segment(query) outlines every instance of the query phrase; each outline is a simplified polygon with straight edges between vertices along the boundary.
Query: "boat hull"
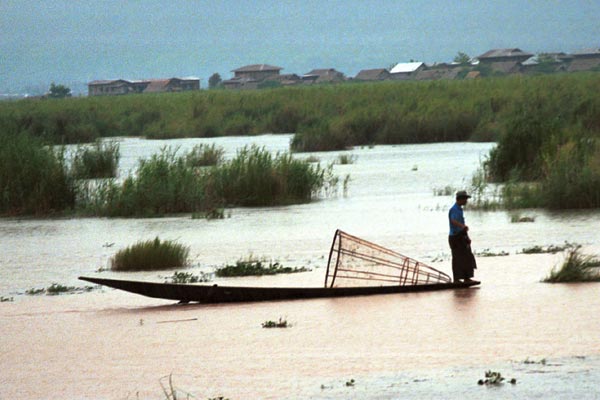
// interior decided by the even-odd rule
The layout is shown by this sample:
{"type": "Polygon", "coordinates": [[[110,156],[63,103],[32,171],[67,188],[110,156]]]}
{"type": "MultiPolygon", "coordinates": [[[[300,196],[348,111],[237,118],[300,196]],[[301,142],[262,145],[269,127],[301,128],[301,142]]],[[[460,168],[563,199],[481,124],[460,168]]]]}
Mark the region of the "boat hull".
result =
{"type": "Polygon", "coordinates": [[[112,279],[88,277],[78,277],[81,280],[149,297],[178,301],[183,303],[194,302],[207,304],[218,303],[252,302],[320,298],[373,295],[432,291],[467,288],[475,284],[453,283],[442,283],[400,286],[376,286],[325,288],[316,287],[306,288],[282,287],[253,287],[183,284],[161,283],[112,279]]]}

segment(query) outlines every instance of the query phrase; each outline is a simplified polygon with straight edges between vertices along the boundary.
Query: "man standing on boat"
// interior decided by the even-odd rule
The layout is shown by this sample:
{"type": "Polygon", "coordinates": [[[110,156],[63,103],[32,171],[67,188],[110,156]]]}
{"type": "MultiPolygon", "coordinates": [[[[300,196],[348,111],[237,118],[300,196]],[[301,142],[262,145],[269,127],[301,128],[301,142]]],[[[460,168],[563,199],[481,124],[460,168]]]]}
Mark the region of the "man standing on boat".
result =
{"type": "Polygon", "coordinates": [[[463,206],[467,204],[468,200],[471,196],[465,191],[458,191],[456,194],[456,201],[449,211],[449,224],[450,228],[449,239],[449,243],[452,254],[452,269],[454,282],[458,282],[462,280],[466,283],[479,283],[471,279],[474,275],[474,270],[476,267],[476,262],[470,246],[471,241],[468,235],[469,228],[465,223],[463,211],[463,206]]]}

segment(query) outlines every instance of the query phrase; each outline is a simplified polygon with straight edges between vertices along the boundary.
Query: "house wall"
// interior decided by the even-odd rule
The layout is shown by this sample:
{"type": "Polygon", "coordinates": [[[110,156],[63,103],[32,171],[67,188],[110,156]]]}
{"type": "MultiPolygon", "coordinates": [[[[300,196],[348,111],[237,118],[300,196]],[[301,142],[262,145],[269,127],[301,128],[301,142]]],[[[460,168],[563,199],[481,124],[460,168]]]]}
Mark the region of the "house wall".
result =
{"type": "Polygon", "coordinates": [[[279,71],[271,70],[266,70],[262,71],[236,71],[235,73],[235,77],[250,78],[248,79],[262,80],[268,77],[275,75],[279,75],[279,71]]]}

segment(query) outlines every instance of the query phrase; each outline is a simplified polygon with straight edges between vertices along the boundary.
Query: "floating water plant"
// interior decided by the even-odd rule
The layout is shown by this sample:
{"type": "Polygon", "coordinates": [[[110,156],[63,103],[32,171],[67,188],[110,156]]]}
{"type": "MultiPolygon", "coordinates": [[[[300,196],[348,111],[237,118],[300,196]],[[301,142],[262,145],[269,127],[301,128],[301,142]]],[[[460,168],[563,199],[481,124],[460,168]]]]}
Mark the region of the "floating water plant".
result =
{"type": "Polygon", "coordinates": [[[546,247],[541,246],[537,245],[527,248],[522,249],[521,252],[523,254],[538,254],[549,253],[554,254],[566,250],[570,248],[577,247],[577,245],[571,244],[566,241],[564,245],[550,245],[546,247]]]}
{"type": "Polygon", "coordinates": [[[261,326],[264,328],[286,328],[291,326],[292,325],[288,324],[287,320],[283,319],[281,317],[276,321],[269,320],[262,323],[261,326]]]}
{"type": "Polygon", "coordinates": [[[479,257],[493,257],[508,256],[509,254],[508,252],[504,251],[494,252],[487,248],[480,251],[476,252],[475,251],[475,255],[479,257]]]}
{"type": "Polygon", "coordinates": [[[115,271],[129,271],[160,270],[182,268],[187,266],[190,249],[188,247],[170,240],[161,241],[157,236],[154,240],[142,241],[119,251],[111,258],[111,269],[115,271]]]}
{"type": "Polygon", "coordinates": [[[45,288],[33,288],[26,290],[25,294],[34,296],[37,295],[44,295],[42,294],[51,295],[67,294],[87,292],[94,290],[92,286],[79,287],[71,286],[67,286],[60,284],[56,283],[52,283],[49,287],[45,288]]]}
{"type": "Polygon", "coordinates": [[[581,246],[575,246],[568,251],[566,259],[560,267],[553,268],[549,275],[542,282],[553,283],[582,282],[596,282],[600,281],[600,260],[595,256],[581,254],[580,250],[581,246]]]}
{"type": "Polygon", "coordinates": [[[215,272],[216,276],[221,277],[250,276],[273,275],[283,273],[296,273],[309,271],[309,269],[302,267],[284,267],[278,262],[266,261],[249,256],[247,259],[241,259],[236,261],[235,265],[227,265],[223,267],[217,268],[215,272]]]}
{"type": "Polygon", "coordinates": [[[172,276],[165,279],[165,283],[183,284],[194,283],[210,282],[211,280],[209,275],[202,272],[198,275],[196,275],[190,272],[183,272],[175,271],[172,276]]]}
{"type": "MultiPolygon", "coordinates": [[[[501,385],[505,380],[505,378],[500,374],[502,373],[498,372],[489,370],[485,372],[485,379],[480,379],[478,382],[479,385],[501,385]]],[[[509,383],[514,384],[517,382],[515,378],[509,379],[509,383]]]]}
{"type": "Polygon", "coordinates": [[[535,217],[526,216],[522,216],[520,213],[516,212],[511,214],[511,223],[530,223],[535,222],[535,217]]]}

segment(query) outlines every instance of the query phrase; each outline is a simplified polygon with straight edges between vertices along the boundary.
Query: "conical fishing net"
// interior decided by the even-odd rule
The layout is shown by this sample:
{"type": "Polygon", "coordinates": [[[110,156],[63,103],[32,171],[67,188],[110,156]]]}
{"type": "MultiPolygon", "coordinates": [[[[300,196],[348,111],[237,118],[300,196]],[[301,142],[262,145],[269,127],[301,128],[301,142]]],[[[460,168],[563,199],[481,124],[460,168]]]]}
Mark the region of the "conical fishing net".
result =
{"type": "Polygon", "coordinates": [[[330,252],[325,283],[325,287],[387,286],[399,286],[444,283],[451,283],[451,278],[446,274],[418,261],[386,248],[351,235],[337,229],[330,252]]]}

